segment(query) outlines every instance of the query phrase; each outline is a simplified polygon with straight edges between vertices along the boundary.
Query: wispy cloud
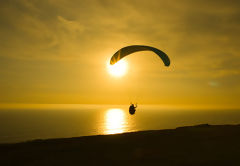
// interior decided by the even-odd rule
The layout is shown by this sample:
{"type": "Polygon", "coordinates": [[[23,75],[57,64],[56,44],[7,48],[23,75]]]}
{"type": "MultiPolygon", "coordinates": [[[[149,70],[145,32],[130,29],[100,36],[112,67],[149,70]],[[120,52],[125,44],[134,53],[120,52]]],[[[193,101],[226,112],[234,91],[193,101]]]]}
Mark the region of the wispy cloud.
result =
{"type": "MultiPolygon", "coordinates": [[[[235,82],[240,80],[240,21],[240,2],[236,0],[213,0],[209,1],[205,0],[174,0],[170,1],[156,0],[123,0],[119,1],[105,0],[43,0],[39,1],[21,0],[12,0],[10,1],[1,1],[0,10],[0,70],[2,74],[11,73],[15,73],[15,75],[24,75],[26,69],[18,65],[20,60],[33,68],[39,68],[34,70],[43,77],[39,69],[41,65],[61,61],[67,61],[64,68],[61,72],[70,70],[74,63],[79,62],[82,68],[86,69],[90,66],[91,74],[102,67],[102,63],[113,53],[118,49],[124,46],[132,44],[142,44],[155,46],[163,50],[168,53],[172,62],[170,69],[165,70],[159,69],[157,65],[152,65],[150,61],[142,58],[144,68],[140,72],[147,77],[151,77],[159,79],[168,78],[172,80],[181,78],[186,79],[199,79],[207,84],[213,80],[223,82],[229,78],[229,82],[225,84],[221,84],[221,87],[229,88],[235,82]],[[3,63],[13,66],[19,66],[19,68],[7,67],[3,63]],[[34,62],[35,66],[31,66],[34,62]],[[101,61],[101,64],[96,62],[101,61]]],[[[82,77],[86,77],[85,84],[89,84],[90,76],[88,76],[81,70],[78,74],[82,77]]],[[[26,76],[26,81],[33,78],[26,76]]],[[[53,82],[56,83],[60,79],[56,78],[53,82]]],[[[48,84],[49,88],[54,84],[48,84]]],[[[235,93],[240,93],[238,89],[235,93]]],[[[97,80],[92,80],[90,81],[97,82],[97,80]]]]}

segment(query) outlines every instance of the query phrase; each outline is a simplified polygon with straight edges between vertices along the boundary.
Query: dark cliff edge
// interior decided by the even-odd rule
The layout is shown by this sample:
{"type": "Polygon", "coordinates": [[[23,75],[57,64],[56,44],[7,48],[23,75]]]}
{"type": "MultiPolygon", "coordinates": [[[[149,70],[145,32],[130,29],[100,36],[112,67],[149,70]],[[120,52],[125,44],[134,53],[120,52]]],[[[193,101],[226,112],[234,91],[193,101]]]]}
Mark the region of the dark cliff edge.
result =
{"type": "Polygon", "coordinates": [[[111,135],[88,136],[75,138],[65,138],[41,140],[37,140],[12,144],[0,144],[0,165],[28,165],[35,166],[60,165],[121,165],[155,165],[174,166],[181,165],[198,166],[240,165],[240,125],[215,125],[201,124],[203,125],[181,127],[174,129],[159,130],[143,131],[111,135]]]}

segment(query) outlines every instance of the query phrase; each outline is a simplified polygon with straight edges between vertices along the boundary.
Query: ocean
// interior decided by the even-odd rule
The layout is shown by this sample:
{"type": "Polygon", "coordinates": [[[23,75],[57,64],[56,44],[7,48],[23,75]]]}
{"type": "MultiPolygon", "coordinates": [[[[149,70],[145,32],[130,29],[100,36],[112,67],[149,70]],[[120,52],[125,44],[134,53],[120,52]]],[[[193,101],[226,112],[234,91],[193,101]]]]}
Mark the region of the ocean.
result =
{"type": "Polygon", "coordinates": [[[56,106],[46,106],[38,108],[30,108],[32,107],[22,108],[0,109],[0,143],[9,143],[27,141],[36,139],[59,138],[77,137],[81,136],[115,134],[119,133],[149,130],[171,129],[182,126],[186,126],[202,124],[206,124],[206,123],[214,125],[229,124],[240,124],[240,110],[219,110],[193,109],[195,110],[187,109],[172,109],[155,106],[139,105],[135,114],[131,116],[128,111],[128,105],[68,105],[58,105],[56,106]]]}

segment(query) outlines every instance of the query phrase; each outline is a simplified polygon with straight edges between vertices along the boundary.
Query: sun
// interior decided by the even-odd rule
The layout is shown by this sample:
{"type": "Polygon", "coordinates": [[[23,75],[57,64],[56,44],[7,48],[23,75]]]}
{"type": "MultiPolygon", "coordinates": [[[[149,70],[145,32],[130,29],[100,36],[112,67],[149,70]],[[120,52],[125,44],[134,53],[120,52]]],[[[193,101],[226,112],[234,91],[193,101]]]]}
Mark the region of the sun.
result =
{"type": "Polygon", "coordinates": [[[108,64],[107,66],[108,70],[109,73],[113,76],[117,77],[121,77],[125,75],[127,71],[127,65],[126,61],[122,60],[119,61],[113,65],[108,64]]]}

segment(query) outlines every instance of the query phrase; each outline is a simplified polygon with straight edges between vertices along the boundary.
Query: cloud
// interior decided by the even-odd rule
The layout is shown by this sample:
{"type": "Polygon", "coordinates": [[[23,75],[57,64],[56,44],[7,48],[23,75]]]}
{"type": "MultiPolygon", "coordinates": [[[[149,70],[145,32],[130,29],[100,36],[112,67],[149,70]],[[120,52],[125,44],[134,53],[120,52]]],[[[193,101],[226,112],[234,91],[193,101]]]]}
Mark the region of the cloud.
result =
{"type": "MultiPolygon", "coordinates": [[[[221,83],[221,87],[234,84],[239,81],[240,69],[240,21],[240,2],[236,0],[213,0],[209,1],[205,0],[174,0],[170,1],[156,0],[123,0],[119,1],[105,0],[43,0],[39,1],[25,0],[12,0],[10,1],[2,1],[0,7],[0,70],[2,75],[9,76],[5,73],[15,73],[15,75],[22,75],[30,69],[26,69],[22,66],[31,66],[32,73],[25,77],[27,80],[31,80],[35,70],[44,78],[44,74],[40,69],[42,65],[51,61],[51,65],[44,71],[53,70],[60,75],[66,71],[65,78],[74,71],[79,71],[72,77],[81,77],[87,85],[95,86],[95,82],[99,82],[102,78],[92,79],[91,76],[96,76],[97,71],[103,70],[103,65],[107,59],[118,49],[127,45],[138,44],[151,45],[163,50],[168,54],[172,62],[170,68],[164,69],[159,67],[159,64],[153,64],[154,59],[148,58],[148,56],[142,56],[131,61],[133,66],[142,65],[142,70],[138,71],[143,78],[149,78],[149,82],[164,81],[163,77],[180,84],[182,79],[196,80],[195,86],[200,85],[196,82],[209,82],[210,79],[221,83]],[[63,70],[60,66],[58,70],[50,69],[52,66],[59,63],[60,60],[63,65],[63,70]],[[89,68],[89,76],[83,71],[89,68]],[[23,64],[13,68],[19,61],[23,64]],[[5,67],[4,63],[11,67],[5,67]]],[[[48,78],[53,78],[56,82],[55,74],[48,78]]],[[[78,89],[76,84],[71,91],[78,89]]],[[[70,83],[72,79],[68,76],[70,83]]],[[[54,85],[49,85],[49,89],[54,85]]],[[[185,86],[191,86],[190,83],[185,86]]],[[[4,84],[8,84],[6,80],[4,84]]],[[[142,53],[145,55],[149,53],[142,53]]]]}
{"type": "Polygon", "coordinates": [[[83,33],[83,32],[85,28],[85,27],[78,23],[79,22],[68,20],[66,19],[61,16],[59,16],[57,17],[60,22],[62,23],[62,27],[66,29],[69,33],[83,33]]]}
{"type": "MultiPolygon", "coordinates": [[[[0,33],[2,37],[0,56],[6,56],[32,58],[36,57],[43,58],[58,58],[67,52],[69,47],[74,51],[78,50],[82,54],[86,54],[93,44],[100,45],[106,47],[108,43],[123,46],[127,44],[144,44],[153,45],[167,51],[175,61],[178,66],[188,66],[192,68],[191,64],[204,67],[212,64],[206,64],[211,56],[213,59],[215,54],[221,54],[226,53],[233,54],[239,58],[239,37],[240,25],[239,21],[240,15],[239,9],[240,3],[233,0],[229,1],[225,0],[217,1],[195,1],[185,0],[180,2],[175,0],[167,2],[158,0],[142,1],[135,0],[131,1],[126,0],[115,2],[107,0],[79,1],[73,0],[69,1],[65,0],[58,1],[54,0],[48,1],[45,0],[41,1],[15,0],[3,2],[0,9],[1,14],[0,19],[2,23],[0,27],[0,33]],[[194,63],[194,59],[199,59],[199,61],[194,63]],[[184,56],[185,60],[181,60],[184,56]]],[[[72,52],[66,57],[73,58],[78,57],[72,52]]]]}

